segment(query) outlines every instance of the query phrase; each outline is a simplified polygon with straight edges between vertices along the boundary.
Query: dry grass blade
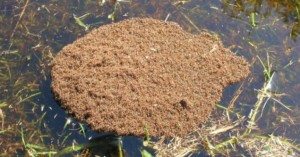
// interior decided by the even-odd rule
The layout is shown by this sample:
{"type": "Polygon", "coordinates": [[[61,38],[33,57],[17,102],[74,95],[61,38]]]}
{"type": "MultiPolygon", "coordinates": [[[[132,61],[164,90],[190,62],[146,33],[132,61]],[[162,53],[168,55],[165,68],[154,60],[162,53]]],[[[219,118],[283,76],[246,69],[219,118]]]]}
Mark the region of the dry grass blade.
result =
{"type": "Polygon", "coordinates": [[[214,130],[209,133],[211,135],[216,135],[221,133],[226,132],[236,127],[242,123],[245,119],[245,117],[243,117],[241,118],[235,122],[231,125],[219,128],[214,130]]]}
{"type": "Polygon", "coordinates": [[[10,36],[10,39],[13,38],[13,37],[18,26],[19,26],[20,22],[21,21],[23,16],[24,16],[26,9],[30,1],[31,0],[26,0],[25,5],[24,5],[19,17],[19,18],[10,36]]]}
{"type": "Polygon", "coordinates": [[[0,111],[1,125],[2,129],[0,130],[4,130],[4,117],[5,117],[4,113],[0,107],[0,111]]]}

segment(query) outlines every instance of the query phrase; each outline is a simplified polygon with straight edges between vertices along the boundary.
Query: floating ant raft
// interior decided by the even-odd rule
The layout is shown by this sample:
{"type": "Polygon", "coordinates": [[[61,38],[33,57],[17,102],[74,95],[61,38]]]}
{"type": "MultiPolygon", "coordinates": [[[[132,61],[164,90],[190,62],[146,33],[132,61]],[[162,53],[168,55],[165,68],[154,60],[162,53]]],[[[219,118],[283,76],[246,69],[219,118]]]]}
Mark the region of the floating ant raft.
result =
{"type": "Polygon", "coordinates": [[[143,136],[146,128],[151,136],[183,136],[193,131],[206,121],[220,99],[224,88],[229,85],[245,78],[250,72],[248,63],[241,57],[236,56],[228,49],[224,48],[219,39],[207,33],[202,33],[195,35],[186,32],[176,23],[146,18],[135,18],[99,27],[71,44],[64,47],[53,61],[52,74],[52,89],[55,96],[68,111],[81,121],[86,122],[95,131],[113,132],[119,135],[128,135],[143,136]]]}

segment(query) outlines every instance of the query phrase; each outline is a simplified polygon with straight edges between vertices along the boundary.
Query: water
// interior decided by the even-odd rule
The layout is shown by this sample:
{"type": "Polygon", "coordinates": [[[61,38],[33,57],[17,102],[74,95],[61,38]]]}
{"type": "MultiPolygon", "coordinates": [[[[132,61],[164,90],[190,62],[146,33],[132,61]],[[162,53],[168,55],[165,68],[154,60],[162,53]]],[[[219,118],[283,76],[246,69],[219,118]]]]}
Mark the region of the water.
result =
{"type": "MultiPolygon", "coordinates": [[[[258,89],[262,88],[266,77],[263,72],[263,67],[259,60],[260,59],[266,64],[268,59],[271,66],[270,73],[276,75],[271,80],[270,84],[272,92],[276,94],[276,98],[281,104],[273,100],[269,100],[264,107],[258,123],[261,132],[265,134],[272,134],[285,137],[299,143],[300,138],[299,134],[300,70],[300,2],[296,0],[287,1],[275,0],[270,1],[262,0],[253,1],[249,0],[241,1],[226,0],[220,1],[194,0],[188,1],[146,0],[107,2],[103,4],[101,0],[65,0],[61,1],[53,0],[0,0],[0,118],[1,122],[0,139],[0,156],[28,156],[38,152],[54,153],[65,148],[89,143],[90,139],[98,139],[98,154],[110,156],[116,156],[118,151],[118,141],[115,136],[94,132],[85,125],[79,123],[64,111],[55,100],[50,90],[51,78],[49,77],[52,58],[66,45],[87,33],[91,30],[100,26],[132,17],[148,17],[177,22],[188,32],[195,33],[204,30],[217,34],[221,39],[226,47],[230,47],[237,55],[244,56],[252,65],[252,73],[245,82],[230,86],[224,91],[221,103],[224,106],[233,106],[247,117],[257,100],[258,89]],[[242,90],[238,90],[242,84],[242,90]]],[[[140,156],[140,150],[142,146],[142,139],[131,137],[123,137],[123,148],[128,156],[140,156]]],[[[218,109],[214,115],[221,115],[222,110],[218,109]]],[[[202,152],[197,156],[205,156],[206,153],[202,152]]],[[[68,155],[77,154],[81,152],[68,153],[68,155]]]]}

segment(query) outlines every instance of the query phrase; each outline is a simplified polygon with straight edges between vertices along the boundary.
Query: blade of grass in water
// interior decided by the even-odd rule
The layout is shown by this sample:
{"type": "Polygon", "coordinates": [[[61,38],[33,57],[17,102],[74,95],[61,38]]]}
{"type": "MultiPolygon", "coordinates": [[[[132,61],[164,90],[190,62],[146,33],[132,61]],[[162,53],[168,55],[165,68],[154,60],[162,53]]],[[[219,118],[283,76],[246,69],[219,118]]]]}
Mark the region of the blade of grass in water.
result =
{"type": "Polygon", "coordinates": [[[250,15],[250,22],[252,27],[256,27],[257,26],[256,23],[256,16],[255,18],[256,15],[253,11],[250,15]]]}
{"type": "Polygon", "coordinates": [[[90,26],[86,24],[81,20],[85,18],[89,15],[91,14],[88,13],[80,17],[77,17],[74,13],[73,16],[77,24],[82,27],[85,28],[85,31],[89,30],[89,28],[90,26]]]}
{"type": "Polygon", "coordinates": [[[19,101],[17,104],[19,104],[28,100],[32,98],[41,94],[41,92],[36,92],[38,93],[35,93],[19,101]]]}

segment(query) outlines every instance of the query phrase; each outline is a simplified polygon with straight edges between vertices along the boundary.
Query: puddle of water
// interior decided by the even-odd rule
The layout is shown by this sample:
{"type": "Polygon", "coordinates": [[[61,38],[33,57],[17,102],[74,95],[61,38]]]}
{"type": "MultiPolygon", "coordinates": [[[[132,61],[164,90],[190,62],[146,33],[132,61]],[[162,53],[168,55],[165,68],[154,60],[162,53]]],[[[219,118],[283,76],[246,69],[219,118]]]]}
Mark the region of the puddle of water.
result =
{"type": "MultiPolygon", "coordinates": [[[[252,64],[252,73],[247,80],[242,83],[230,86],[224,92],[221,104],[233,108],[237,108],[240,113],[247,116],[257,101],[258,90],[262,88],[266,79],[270,79],[268,86],[273,98],[263,105],[263,110],[257,123],[262,133],[283,136],[297,142],[300,140],[299,129],[300,75],[300,36],[300,5],[298,1],[282,1],[278,0],[268,1],[234,1],[230,0],[216,1],[195,0],[187,1],[177,1],[139,0],[130,2],[124,1],[105,1],[83,0],[67,0],[63,1],[47,0],[26,0],[22,1],[4,0],[0,2],[0,118],[1,122],[0,139],[0,155],[32,155],[38,152],[48,155],[55,154],[60,150],[64,150],[64,155],[81,153],[72,150],[80,146],[92,144],[91,139],[97,139],[99,151],[107,156],[118,156],[118,147],[116,137],[91,131],[86,125],[79,123],[64,111],[54,99],[50,89],[51,79],[49,75],[50,60],[58,53],[61,48],[87,33],[92,29],[100,26],[132,17],[150,17],[177,22],[187,31],[194,33],[204,30],[217,34],[222,40],[225,46],[230,47],[235,53],[248,59],[252,64]]],[[[140,156],[140,150],[142,146],[142,140],[134,137],[126,137],[122,139],[124,152],[129,156],[140,156]]],[[[198,156],[206,156],[203,152],[198,156]]]]}

